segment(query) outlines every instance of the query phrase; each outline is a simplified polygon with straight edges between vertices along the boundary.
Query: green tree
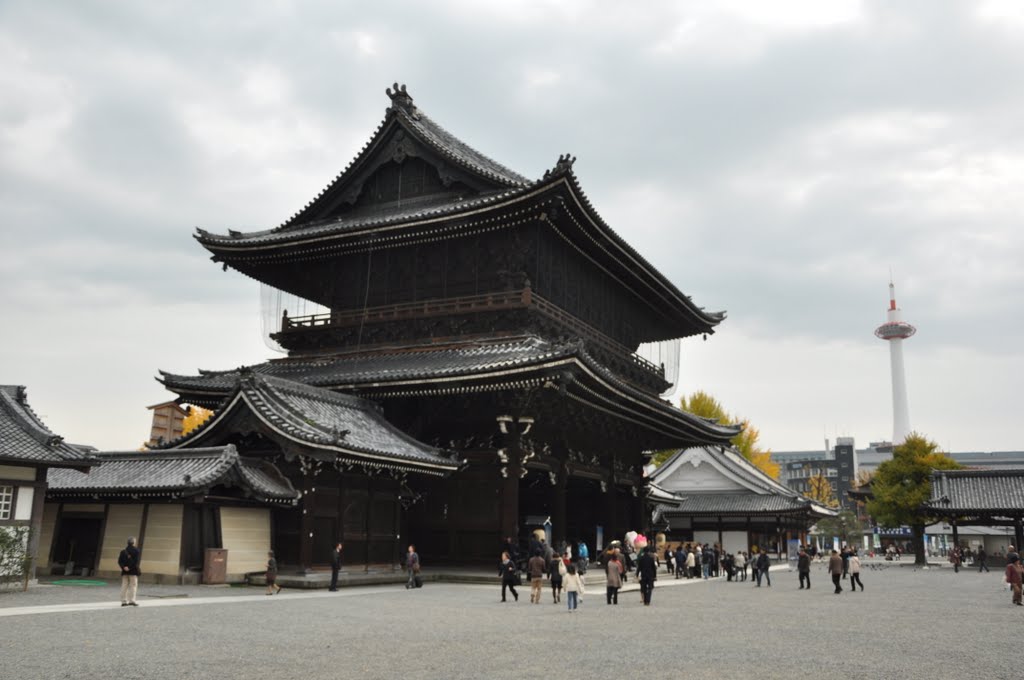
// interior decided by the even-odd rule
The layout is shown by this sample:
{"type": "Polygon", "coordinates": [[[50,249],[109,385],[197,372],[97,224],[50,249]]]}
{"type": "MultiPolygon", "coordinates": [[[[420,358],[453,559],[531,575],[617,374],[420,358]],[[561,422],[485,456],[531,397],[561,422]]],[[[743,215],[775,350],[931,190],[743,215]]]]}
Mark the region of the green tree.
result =
{"type": "Polygon", "coordinates": [[[848,510],[843,510],[835,517],[822,519],[817,522],[813,534],[824,537],[827,543],[833,537],[837,537],[848,545],[860,545],[865,529],[865,524],[858,519],[855,513],[848,510]]]}
{"type": "MultiPolygon", "coordinates": [[[[684,396],[680,404],[682,410],[701,417],[724,423],[739,422],[743,428],[741,432],[731,440],[731,444],[751,463],[773,478],[778,479],[781,467],[772,460],[770,450],[762,449],[759,444],[759,431],[747,420],[731,416],[715,398],[703,391],[697,391],[688,397],[684,396]]],[[[656,452],[651,459],[655,465],[659,465],[672,454],[674,450],[656,452]]]]}
{"type": "Polygon", "coordinates": [[[868,513],[882,526],[891,527],[910,526],[916,564],[925,564],[924,529],[933,519],[924,504],[931,498],[931,479],[933,470],[953,470],[961,467],[956,461],[939,451],[938,445],[917,433],[911,433],[904,442],[893,449],[893,459],[880,464],[872,480],[872,499],[867,502],[868,513]]]}

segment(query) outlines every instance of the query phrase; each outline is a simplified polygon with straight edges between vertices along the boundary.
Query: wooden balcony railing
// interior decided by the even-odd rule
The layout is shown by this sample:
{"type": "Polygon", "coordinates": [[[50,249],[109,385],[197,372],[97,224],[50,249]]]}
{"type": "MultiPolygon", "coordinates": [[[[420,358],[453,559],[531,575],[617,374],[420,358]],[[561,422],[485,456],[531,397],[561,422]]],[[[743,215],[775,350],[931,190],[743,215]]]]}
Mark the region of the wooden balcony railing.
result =
{"type": "Polygon", "coordinates": [[[581,337],[589,343],[629,362],[641,369],[664,379],[664,368],[647,360],[592,326],[533,292],[529,287],[517,290],[379,306],[358,310],[336,311],[328,313],[296,317],[282,316],[281,333],[318,328],[326,329],[404,320],[494,311],[531,308],[581,337]]]}

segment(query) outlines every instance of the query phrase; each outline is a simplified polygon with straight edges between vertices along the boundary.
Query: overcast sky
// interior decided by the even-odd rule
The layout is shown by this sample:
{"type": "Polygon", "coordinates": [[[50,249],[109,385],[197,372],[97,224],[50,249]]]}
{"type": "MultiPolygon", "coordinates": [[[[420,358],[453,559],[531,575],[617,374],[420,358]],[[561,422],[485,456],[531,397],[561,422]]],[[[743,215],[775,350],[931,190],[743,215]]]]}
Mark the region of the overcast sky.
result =
{"type": "Polygon", "coordinates": [[[782,1],[664,2],[241,2],[4,2],[0,10],[0,383],[27,385],[32,406],[66,439],[107,448],[135,448],[149,436],[149,405],[174,397],[152,379],[158,369],[184,373],[259,362],[272,356],[260,336],[258,284],[213,263],[191,237],[194,228],[255,230],[276,226],[318,193],[355,155],[382,119],[391,83],[406,83],[418,106],[469,144],[527,176],[539,177],[569,150],[583,186],[604,219],[700,305],[729,314],[713,337],[683,341],[682,390],[704,389],[761,429],[763,443],[774,450],[816,449],[837,435],[855,436],[859,446],[892,436],[889,348],[871,333],[885,318],[890,267],[906,319],[920,330],[905,346],[911,425],[950,450],[1024,450],[1020,422],[1024,350],[1024,49],[1024,3],[782,1]]]}

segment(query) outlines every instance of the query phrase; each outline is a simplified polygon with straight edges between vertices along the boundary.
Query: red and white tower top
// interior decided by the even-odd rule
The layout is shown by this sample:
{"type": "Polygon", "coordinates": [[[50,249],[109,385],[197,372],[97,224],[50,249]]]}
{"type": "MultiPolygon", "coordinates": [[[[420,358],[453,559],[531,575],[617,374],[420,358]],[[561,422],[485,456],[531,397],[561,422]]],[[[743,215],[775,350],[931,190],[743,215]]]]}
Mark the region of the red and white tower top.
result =
{"type": "Polygon", "coordinates": [[[894,446],[902,443],[910,432],[908,401],[902,347],[902,341],[914,335],[917,328],[901,319],[901,311],[897,306],[895,296],[894,285],[891,280],[889,286],[890,295],[889,308],[887,312],[887,320],[874,331],[876,337],[888,341],[890,348],[894,427],[892,441],[894,446]]]}
{"type": "Polygon", "coordinates": [[[878,327],[874,332],[877,337],[884,340],[899,340],[906,339],[912,336],[916,333],[916,328],[912,325],[902,320],[901,310],[897,307],[896,302],[894,288],[894,283],[890,280],[889,287],[890,299],[887,314],[887,321],[878,327]]]}

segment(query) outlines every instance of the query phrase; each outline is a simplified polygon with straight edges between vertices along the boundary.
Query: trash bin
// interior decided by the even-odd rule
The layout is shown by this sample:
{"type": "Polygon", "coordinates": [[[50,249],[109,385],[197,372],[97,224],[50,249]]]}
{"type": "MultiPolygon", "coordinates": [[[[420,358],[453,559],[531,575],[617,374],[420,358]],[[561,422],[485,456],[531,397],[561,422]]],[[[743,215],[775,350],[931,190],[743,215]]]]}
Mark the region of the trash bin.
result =
{"type": "Polygon", "coordinates": [[[205,556],[203,570],[203,584],[222,584],[226,583],[228,550],[220,548],[208,548],[205,552],[205,556]]]}

